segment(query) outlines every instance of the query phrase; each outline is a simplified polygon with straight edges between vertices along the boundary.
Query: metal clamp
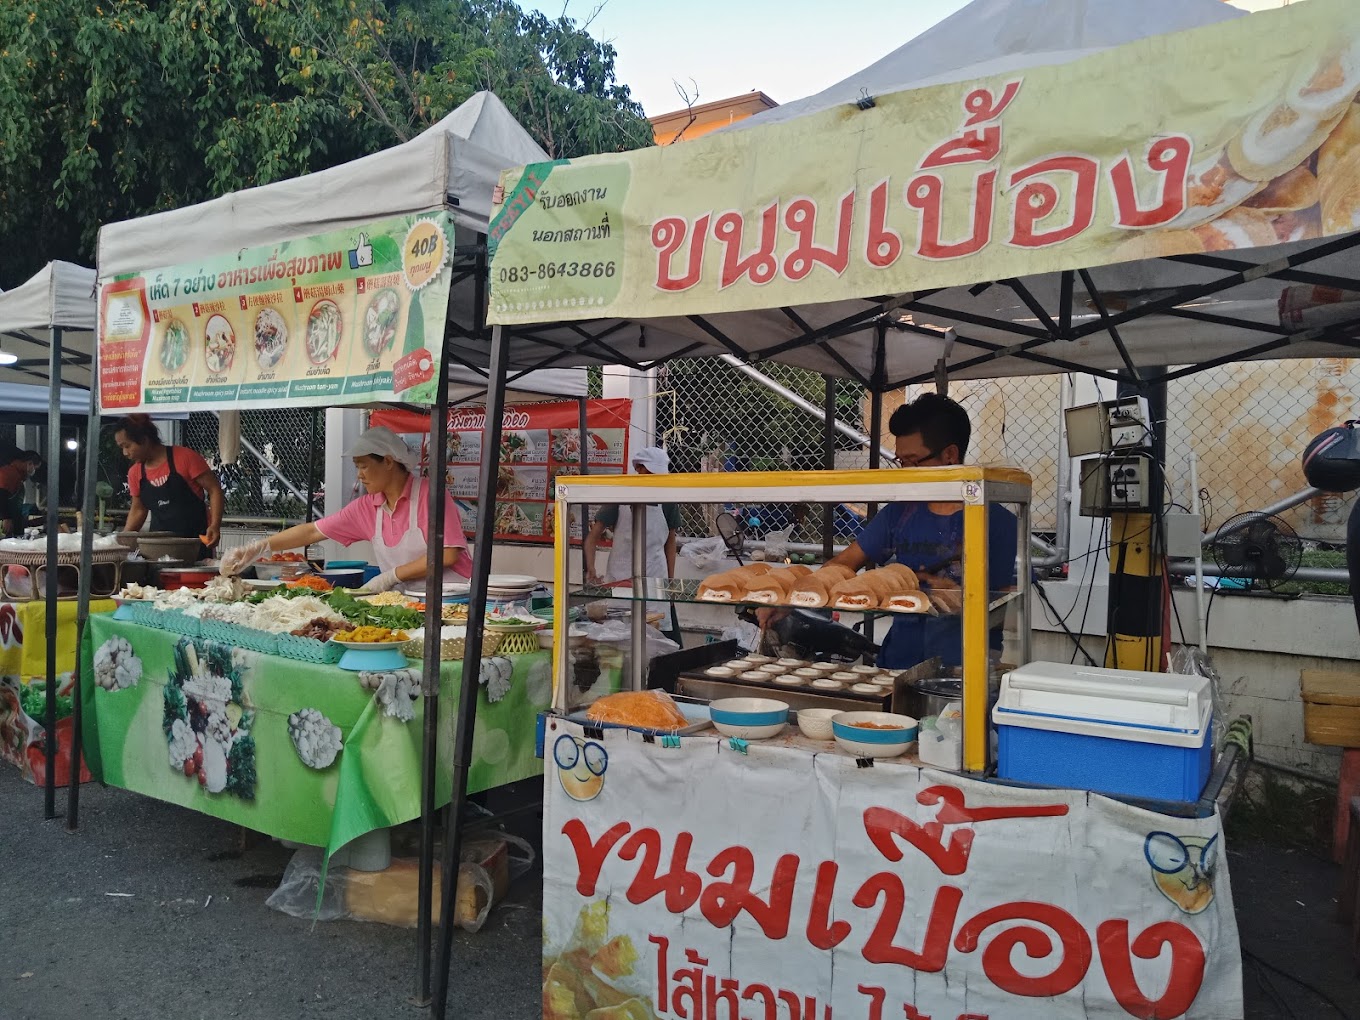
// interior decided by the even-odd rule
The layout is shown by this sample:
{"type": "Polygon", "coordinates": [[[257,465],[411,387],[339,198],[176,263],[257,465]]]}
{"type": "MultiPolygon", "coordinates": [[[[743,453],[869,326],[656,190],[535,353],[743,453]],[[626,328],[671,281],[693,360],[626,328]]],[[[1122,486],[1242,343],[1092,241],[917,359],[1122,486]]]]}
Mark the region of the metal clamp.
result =
{"type": "Polygon", "coordinates": [[[748,753],[748,742],[740,738],[733,737],[729,739],[729,745],[731,749],[745,755],[748,753]]]}

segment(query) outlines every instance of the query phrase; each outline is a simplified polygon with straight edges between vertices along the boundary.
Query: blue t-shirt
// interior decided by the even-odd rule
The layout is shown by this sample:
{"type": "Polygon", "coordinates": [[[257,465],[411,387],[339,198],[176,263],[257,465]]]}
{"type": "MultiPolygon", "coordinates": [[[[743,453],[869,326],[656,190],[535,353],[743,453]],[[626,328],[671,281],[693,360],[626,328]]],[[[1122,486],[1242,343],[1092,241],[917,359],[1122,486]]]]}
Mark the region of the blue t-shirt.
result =
{"type": "MultiPolygon", "coordinates": [[[[879,567],[895,561],[918,571],[948,578],[962,587],[963,512],[941,515],[932,512],[926,503],[893,503],[882,509],[862,530],[857,540],[868,559],[879,567]]],[[[948,667],[962,664],[961,615],[897,615],[877,657],[879,665],[889,668],[907,668],[938,655],[948,667]]],[[[991,593],[1012,589],[1016,582],[1017,518],[1003,507],[994,505],[990,510],[988,524],[988,573],[991,593]]],[[[990,630],[990,648],[1000,651],[1003,639],[1002,627],[990,630]]]]}

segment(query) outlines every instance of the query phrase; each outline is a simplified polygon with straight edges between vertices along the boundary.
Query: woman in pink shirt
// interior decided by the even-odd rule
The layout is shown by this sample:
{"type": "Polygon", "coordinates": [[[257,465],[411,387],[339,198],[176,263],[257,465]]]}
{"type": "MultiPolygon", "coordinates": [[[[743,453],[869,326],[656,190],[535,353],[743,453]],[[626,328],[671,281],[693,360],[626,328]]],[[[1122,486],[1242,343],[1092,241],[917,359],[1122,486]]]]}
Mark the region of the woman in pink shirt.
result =
{"type": "MultiPolygon", "coordinates": [[[[417,456],[396,434],[383,426],[367,430],[344,455],[352,458],[366,493],[339,511],[310,524],[299,525],[227,553],[222,560],[222,574],[239,574],[246,566],[268,553],[304,547],[328,539],[345,546],[364,540],[372,541],[374,559],[382,572],[363,586],[369,591],[382,592],[409,582],[425,582],[428,541],[428,479],[417,476],[417,456]]],[[[443,552],[445,582],[470,577],[471,563],[460,516],[450,494],[445,490],[445,544],[443,552]]]]}

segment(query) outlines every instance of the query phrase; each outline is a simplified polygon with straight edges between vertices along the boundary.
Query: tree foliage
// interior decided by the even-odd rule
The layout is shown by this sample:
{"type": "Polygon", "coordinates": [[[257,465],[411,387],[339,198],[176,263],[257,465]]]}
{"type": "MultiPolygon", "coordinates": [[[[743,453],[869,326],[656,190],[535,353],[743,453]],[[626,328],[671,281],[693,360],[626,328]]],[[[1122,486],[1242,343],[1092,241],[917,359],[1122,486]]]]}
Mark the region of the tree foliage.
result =
{"type": "Polygon", "coordinates": [[[640,108],[615,78],[615,50],[569,18],[522,12],[512,0],[6,0],[0,7],[0,287],[14,286],[54,257],[92,264],[99,224],[198,202],[220,194],[318,170],[411,138],[480,89],[494,90],[553,158],[644,146],[652,136],[640,108]]]}

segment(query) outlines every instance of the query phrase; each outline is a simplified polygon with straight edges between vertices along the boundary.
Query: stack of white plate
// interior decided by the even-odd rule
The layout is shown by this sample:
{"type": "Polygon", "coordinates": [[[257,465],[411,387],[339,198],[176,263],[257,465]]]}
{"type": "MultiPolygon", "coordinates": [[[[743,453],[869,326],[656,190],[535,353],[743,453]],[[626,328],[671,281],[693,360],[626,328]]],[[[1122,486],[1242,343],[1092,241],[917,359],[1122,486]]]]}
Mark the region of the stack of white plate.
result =
{"type": "Polygon", "coordinates": [[[530,575],[506,574],[493,574],[488,577],[487,598],[498,601],[518,601],[527,599],[531,593],[539,584],[538,579],[530,575]]]}

